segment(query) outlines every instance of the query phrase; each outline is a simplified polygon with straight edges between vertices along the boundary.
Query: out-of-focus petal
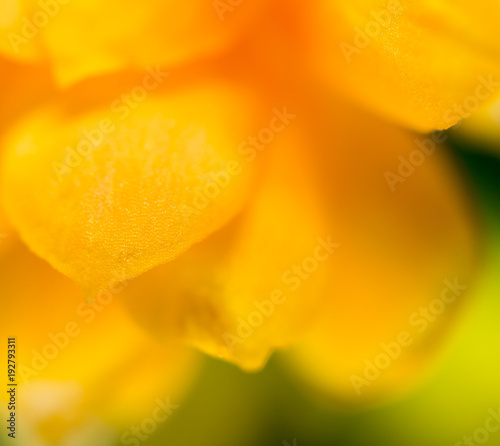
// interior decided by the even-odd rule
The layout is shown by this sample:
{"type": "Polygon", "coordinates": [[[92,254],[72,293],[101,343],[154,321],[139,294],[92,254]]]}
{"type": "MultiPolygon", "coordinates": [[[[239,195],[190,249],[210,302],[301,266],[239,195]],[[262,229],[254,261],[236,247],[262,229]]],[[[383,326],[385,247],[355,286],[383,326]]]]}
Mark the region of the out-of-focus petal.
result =
{"type": "Polygon", "coordinates": [[[269,146],[263,145],[263,153],[244,145],[247,158],[242,158],[242,169],[251,167],[246,159],[256,159],[250,163],[261,163],[259,186],[252,201],[234,221],[172,262],[155,269],[132,281],[124,294],[132,314],[144,325],[163,338],[179,337],[207,353],[236,363],[243,368],[253,370],[262,366],[273,349],[287,345],[301,335],[314,319],[314,315],[322,309],[321,300],[326,278],[326,262],[336,246],[326,246],[329,240],[318,201],[314,174],[296,124],[304,117],[296,116],[288,128],[276,121],[284,132],[273,137],[268,128],[264,133],[268,141],[275,139],[269,146]]]}
{"type": "Polygon", "coordinates": [[[13,229],[0,206],[0,256],[7,252],[10,245],[12,241],[12,235],[13,229]]]}
{"type": "MultiPolygon", "coordinates": [[[[161,346],[131,321],[120,300],[120,293],[127,286],[126,282],[102,292],[92,304],[85,299],[76,285],[32,254],[19,241],[8,257],[2,259],[0,271],[0,290],[2,296],[7,296],[6,306],[9,311],[1,311],[0,322],[2,338],[16,337],[16,361],[17,402],[22,406],[22,429],[17,433],[21,441],[31,437],[43,438],[47,444],[82,431],[91,432],[93,428],[108,429],[113,436],[119,435],[133,425],[151,417],[155,407],[169,398],[172,404],[179,404],[197,369],[195,355],[182,348],[161,346]]],[[[2,392],[2,401],[10,395],[2,392]]],[[[39,444],[27,441],[20,444],[39,444]]]]}
{"type": "Polygon", "coordinates": [[[342,246],[328,262],[330,278],[326,294],[328,300],[315,327],[294,352],[298,371],[319,388],[348,399],[357,398],[358,394],[369,398],[396,394],[414,381],[431,361],[432,353],[442,345],[443,337],[466,296],[467,289],[473,286],[472,278],[477,260],[478,233],[475,217],[463,179],[445,147],[426,136],[410,134],[343,104],[312,115],[325,117],[322,124],[317,121],[314,133],[323,149],[315,155],[322,165],[319,170],[330,215],[330,233],[342,246]]]}
{"type": "Polygon", "coordinates": [[[2,105],[0,108],[0,132],[3,132],[5,128],[23,113],[45,100],[55,91],[49,67],[45,65],[26,64],[15,62],[0,56],[0,94],[2,105]]]}
{"type": "Polygon", "coordinates": [[[62,85],[72,84],[83,78],[121,69],[157,63],[170,66],[220,53],[232,46],[243,32],[248,31],[265,4],[262,0],[247,2],[234,6],[225,1],[190,0],[189,4],[172,0],[154,0],[145,4],[128,0],[122,1],[113,0],[104,2],[93,0],[7,0],[0,21],[0,28],[7,37],[0,42],[0,51],[13,57],[32,61],[47,58],[53,61],[57,78],[62,85]]]}
{"type": "Polygon", "coordinates": [[[342,93],[400,123],[420,131],[447,128],[474,111],[500,87],[500,32],[496,18],[500,13],[500,5],[496,3],[443,0],[410,1],[406,0],[356,0],[352,1],[316,0],[303,5],[298,20],[304,23],[305,32],[309,40],[305,53],[318,76],[342,93]]]}
{"type": "Polygon", "coordinates": [[[219,172],[228,169],[243,135],[252,134],[252,123],[256,116],[255,103],[246,90],[230,85],[227,80],[188,81],[182,73],[172,73],[172,79],[165,80],[166,74],[157,67],[148,69],[138,84],[127,84],[127,76],[118,76],[83,84],[80,90],[72,90],[65,97],[25,119],[6,139],[3,169],[3,194],[9,217],[31,249],[93,294],[112,284],[137,275],[159,264],[169,261],[223,225],[240,210],[246,199],[252,168],[231,178],[227,187],[219,187],[215,180],[219,172]],[[99,104],[88,108],[86,96],[99,104]],[[120,88],[122,95],[112,96],[120,88]]]}
{"type": "MultiPolygon", "coordinates": [[[[27,110],[46,99],[54,89],[50,75],[50,70],[45,66],[23,64],[11,61],[0,56],[0,96],[2,104],[0,108],[0,138],[9,126],[27,110]]],[[[13,229],[8,219],[2,206],[0,204],[0,255],[6,252],[15,238],[13,236],[13,229]]]]}

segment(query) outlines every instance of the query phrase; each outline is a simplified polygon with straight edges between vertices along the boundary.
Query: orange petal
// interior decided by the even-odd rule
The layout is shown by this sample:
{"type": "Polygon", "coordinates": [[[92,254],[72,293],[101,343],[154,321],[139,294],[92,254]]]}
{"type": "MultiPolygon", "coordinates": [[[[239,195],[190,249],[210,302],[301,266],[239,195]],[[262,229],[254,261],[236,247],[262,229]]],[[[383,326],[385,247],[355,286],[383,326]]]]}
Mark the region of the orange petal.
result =
{"type": "Polygon", "coordinates": [[[188,4],[172,0],[154,0],[145,4],[127,0],[123,1],[111,0],[104,2],[84,0],[8,0],[0,25],[6,35],[0,45],[0,51],[14,57],[32,61],[47,57],[54,63],[57,80],[63,85],[69,85],[88,77],[132,67],[141,68],[146,65],[159,63],[165,66],[171,66],[220,53],[232,46],[245,30],[250,30],[266,2],[259,0],[233,6],[224,1],[191,0],[188,4]]]}
{"type": "Polygon", "coordinates": [[[32,65],[15,62],[0,56],[0,96],[2,99],[2,106],[0,109],[0,133],[17,118],[24,113],[48,98],[54,93],[55,89],[48,66],[44,65],[32,65]]]}

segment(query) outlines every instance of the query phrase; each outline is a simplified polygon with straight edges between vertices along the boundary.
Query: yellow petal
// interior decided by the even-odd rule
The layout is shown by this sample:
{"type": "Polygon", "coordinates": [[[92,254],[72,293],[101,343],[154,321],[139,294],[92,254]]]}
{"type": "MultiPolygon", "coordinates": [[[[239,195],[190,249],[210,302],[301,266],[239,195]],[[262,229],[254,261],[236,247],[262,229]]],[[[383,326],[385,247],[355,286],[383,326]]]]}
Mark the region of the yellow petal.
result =
{"type": "Polygon", "coordinates": [[[48,56],[55,65],[56,78],[64,85],[71,84],[86,77],[129,67],[142,67],[149,64],[159,63],[170,66],[219,53],[234,45],[240,34],[249,29],[266,2],[259,0],[231,7],[230,2],[195,0],[185,3],[172,0],[156,0],[143,4],[128,0],[122,1],[113,0],[105,2],[94,0],[8,0],[0,24],[6,36],[0,45],[0,51],[15,57],[34,60],[48,56]]]}
{"type": "Polygon", "coordinates": [[[43,59],[43,48],[41,39],[37,38],[39,36],[41,27],[35,25],[32,21],[34,15],[48,17],[48,15],[35,0],[30,0],[26,1],[20,0],[6,0],[2,2],[2,15],[0,19],[0,30],[3,37],[0,41],[0,52],[5,56],[25,62],[41,62],[43,59]],[[29,17],[32,19],[30,22],[29,17]]]}
{"type": "Polygon", "coordinates": [[[251,178],[251,168],[237,176],[231,162],[241,140],[251,131],[255,112],[254,103],[243,89],[216,81],[184,81],[183,73],[175,73],[176,79],[165,81],[165,90],[152,92],[144,89],[156,74],[145,73],[140,84],[127,85],[120,75],[99,85],[92,82],[24,120],[5,142],[6,155],[3,166],[3,189],[6,208],[13,223],[32,250],[93,294],[112,284],[137,275],[157,265],[171,260],[227,222],[244,204],[251,178]],[[220,171],[232,171],[227,186],[220,187],[215,180],[220,171]],[[110,97],[112,91],[126,88],[131,95],[110,97]],[[84,107],[85,95],[100,106],[84,107]],[[134,92],[142,93],[140,102],[134,92]]]}
{"type": "Polygon", "coordinates": [[[407,0],[359,0],[349,1],[317,0],[307,5],[308,11],[303,11],[301,17],[310,17],[306,25],[310,44],[306,52],[317,75],[340,92],[355,99],[360,103],[406,126],[425,131],[450,127],[460,119],[476,110],[479,104],[487,100],[500,85],[500,31],[496,19],[500,13],[500,5],[495,3],[443,0],[428,0],[416,2],[407,0]]]}
{"type": "Polygon", "coordinates": [[[344,105],[337,108],[327,108],[316,116],[327,116],[326,122],[318,123],[313,134],[321,138],[325,147],[320,157],[322,167],[319,171],[330,214],[330,232],[342,246],[327,264],[330,276],[329,286],[325,292],[328,303],[322,310],[322,317],[295,352],[295,364],[300,374],[322,391],[348,399],[383,397],[399,393],[415,381],[431,362],[432,354],[443,345],[444,335],[451,326],[473,283],[473,274],[478,258],[478,230],[470,200],[458,167],[453,161],[444,145],[437,144],[428,136],[407,133],[344,105]],[[389,172],[400,177],[400,182],[393,184],[389,172]],[[377,363],[378,371],[372,370],[368,363],[377,363]],[[418,148],[426,147],[428,155],[418,148]]]}
{"type": "MultiPolygon", "coordinates": [[[[126,283],[105,291],[92,303],[85,300],[77,286],[32,254],[18,241],[8,258],[3,258],[0,270],[0,293],[9,303],[9,311],[3,311],[0,317],[0,332],[5,342],[9,336],[16,339],[16,388],[23,428],[18,434],[23,440],[34,434],[47,442],[73,435],[81,430],[91,429],[96,423],[108,427],[113,435],[119,434],[152,414],[160,400],[164,403],[168,397],[172,404],[180,404],[197,368],[196,357],[190,352],[176,346],[162,347],[137,327],[124,310],[120,301],[120,294],[126,283]]],[[[2,391],[2,400],[9,396],[2,391]]],[[[27,440],[25,444],[39,444],[27,440]]]]}
{"type": "MultiPolygon", "coordinates": [[[[287,127],[281,124],[282,133],[271,137],[268,129],[262,133],[267,141],[275,139],[270,145],[263,144],[263,153],[244,145],[246,156],[243,165],[246,170],[253,163],[260,163],[259,185],[256,195],[240,216],[199,245],[194,246],[175,261],[155,269],[132,281],[125,294],[131,313],[146,327],[163,339],[179,337],[209,354],[233,362],[246,369],[253,370],[261,367],[274,349],[288,345],[311,324],[317,311],[321,311],[322,290],[325,284],[326,262],[335,248],[327,245],[333,242],[326,231],[320,207],[316,199],[317,190],[308,154],[299,131],[305,116],[295,116],[287,127]]],[[[294,109],[286,109],[287,113],[295,114],[294,109]]]]}

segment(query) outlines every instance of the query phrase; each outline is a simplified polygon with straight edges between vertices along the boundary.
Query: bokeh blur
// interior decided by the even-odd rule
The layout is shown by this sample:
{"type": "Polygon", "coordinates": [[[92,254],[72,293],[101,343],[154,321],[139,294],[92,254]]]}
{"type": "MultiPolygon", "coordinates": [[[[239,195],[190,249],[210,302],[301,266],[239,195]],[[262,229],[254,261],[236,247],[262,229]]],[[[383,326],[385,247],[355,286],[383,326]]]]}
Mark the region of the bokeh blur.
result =
{"type": "Polygon", "coordinates": [[[444,0],[313,0],[303,3],[280,0],[193,0],[188,3],[153,0],[143,4],[126,0],[0,0],[0,272],[2,377],[0,445],[41,446],[195,445],[204,446],[262,445],[419,446],[500,445],[500,89],[500,5],[444,0]]]}

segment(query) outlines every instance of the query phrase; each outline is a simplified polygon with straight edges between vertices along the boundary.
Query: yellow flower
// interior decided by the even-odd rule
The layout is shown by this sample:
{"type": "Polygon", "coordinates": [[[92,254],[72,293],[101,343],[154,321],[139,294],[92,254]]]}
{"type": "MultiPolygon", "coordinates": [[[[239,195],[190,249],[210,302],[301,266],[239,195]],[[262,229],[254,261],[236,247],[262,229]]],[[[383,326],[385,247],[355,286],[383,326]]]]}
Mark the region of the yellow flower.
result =
{"type": "MultiPolygon", "coordinates": [[[[99,416],[121,426],[151,411],[152,391],[168,393],[171,385],[184,381],[181,371],[193,362],[189,353],[157,346],[151,335],[168,343],[179,340],[252,371],[261,368],[272,351],[300,342],[294,356],[307,376],[327,389],[350,398],[361,392],[375,396],[414,383],[463,300],[463,292],[409,341],[400,341],[401,333],[422,325],[420,311],[442,297],[446,283],[471,285],[478,248],[476,221],[467,188],[456,164],[442,144],[447,134],[420,135],[383,120],[387,117],[418,130],[448,127],[458,119],[445,117],[449,110],[485,83],[498,68],[489,39],[496,27],[466,33],[460,18],[468,9],[465,1],[451,18],[447,2],[394,2],[380,13],[383,3],[319,1],[293,6],[281,1],[234,5],[195,1],[186,6],[174,1],[138,3],[80,1],[12,1],[6,3],[6,13],[0,24],[7,37],[0,48],[4,55],[27,63],[2,60],[2,89],[14,115],[2,115],[2,186],[6,234],[12,225],[29,249],[83,288],[87,301],[79,297],[75,286],[23,249],[14,237],[2,247],[2,295],[15,300],[22,323],[2,315],[11,333],[22,331],[30,348],[22,361],[29,365],[44,347],[57,341],[44,334],[67,329],[76,311],[86,329],[86,306],[111,307],[49,365],[31,378],[63,382],[74,379],[85,389],[83,400],[73,398],[71,388],[61,387],[61,399],[99,407],[99,416]],[[356,385],[352,377],[365,374],[366,360],[379,355],[381,344],[396,340],[404,353],[375,384],[356,385]],[[146,351],[150,361],[141,366],[156,373],[149,392],[135,393],[142,371],[128,369],[138,352],[146,351]],[[378,16],[385,20],[363,48],[342,45],[378,16]],[[108,406],[95,404],[98,379],[115,381],[108,406]],[[440,32],[443,26],[468,38],[466,44],[440,32]],[[31,323],[22,308],[35,308],[39,325],[31,323]],[[369,113],[342,97],[372,109],[369,113]]],[[[486,12],[475,9],[474,20],[481,20],[486,12]]],[[[49,419],[45,437],[52,435],[49,419]]],[[[65,332],[62,343],[73,336],[65,332]]]]}
{"type": "Polygon", "coordinates": [[[0,27],[5,37],[0,41],[0,51],[8,56],[25,61],[51,60],[56,78],[61,85],[72,84],[87,77],[128,68],[160,63],[165,66],[172,66],[195,59],[215,55],[229,49],[244,31],[248,31],[263,9],[264,1],[255,0],[244,6],[244,11],[234,14],[222,25],[221,21],[224,17],[224,11],[216,11],[210,1],[192,0],[187,4],[172,0],[151,0],[146,6],[130,0],[126,1],[68,0],[5,0],[2,5],[2,16],[0,27]]]}
{"type": "Polygon", "coordinates": [[[500,5],[493,3],[472,3],[466,0],[426,0],[417,2],[408,0],[355,0],[347,2],[332,0],[314,0],[307,7],[311,24],[305,28],[313,47],[306,47],[316,73],[324,82],[392,120],[420,131],[448,128],[478,109],[478,105],[496,93],[500,84],[500,32],[495,19],[500,12],[500,5]]]}
{"type": "Polygon", "coordinates": [[[90,436],[115,438],[125,434],[130,427],[151,416],[159,400],[179,404],[197,369],[196,356],[179,346],[161,346],[134,324],[120,302],[119,295],[126,283],[102,293],[98,301],[90,302],[84,299],[78,287],[27,250],[15,236],[10,234],[10,247],[1,246],[0,291],[8,308],[0,316],[0,324],[4,341],[12,337],[16,339],[15,358],[15,402],[13,410],[17,415],[18,433],[23,445],[63,444],[76,432],[83,438],[90,436]]]}

